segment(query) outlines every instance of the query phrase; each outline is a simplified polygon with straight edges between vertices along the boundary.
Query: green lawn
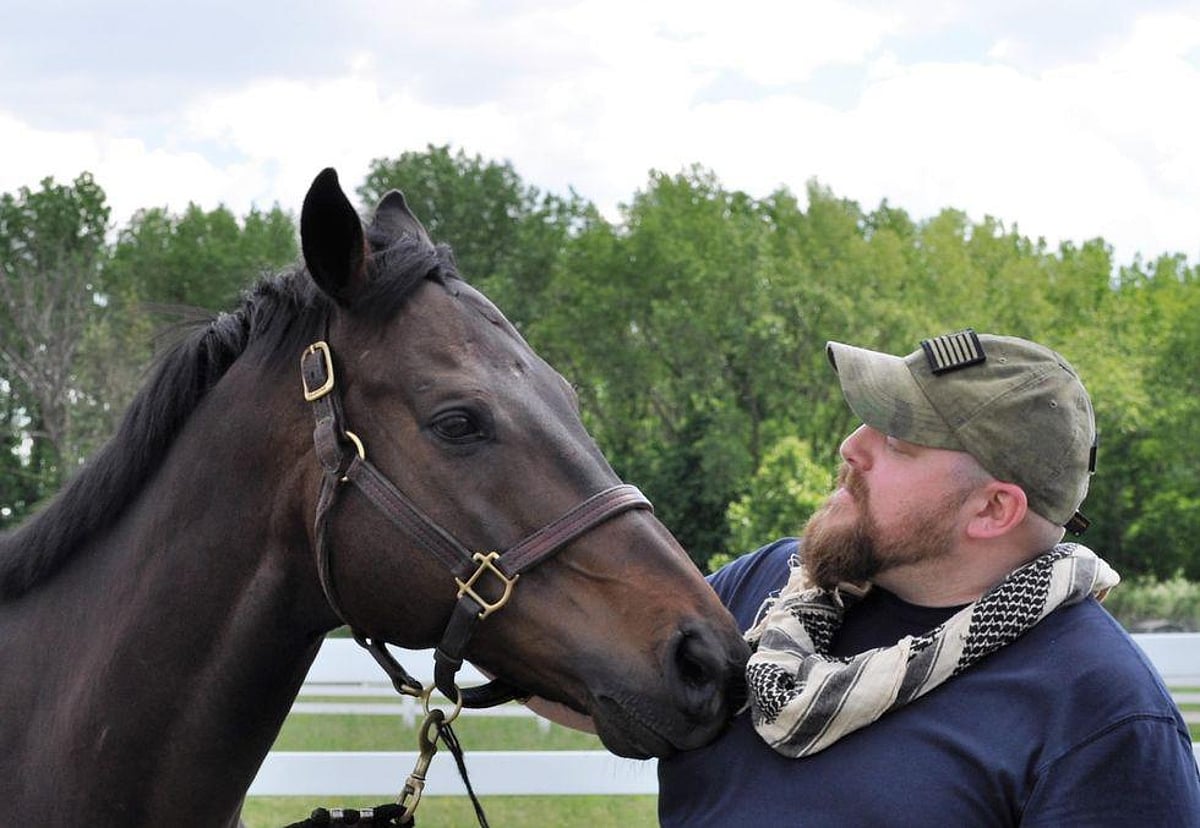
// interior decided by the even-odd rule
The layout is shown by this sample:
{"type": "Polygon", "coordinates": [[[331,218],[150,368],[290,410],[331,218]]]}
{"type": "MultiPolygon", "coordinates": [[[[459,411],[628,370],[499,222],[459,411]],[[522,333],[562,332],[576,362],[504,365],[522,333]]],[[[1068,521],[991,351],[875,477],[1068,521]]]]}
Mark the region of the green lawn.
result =
{"type": "MultiPolygon", "coordinates": [[[[488,796],[480,798],[490,824],[499,828],[507,826],[538,828],[649,828],[656,825],[656,798],[651,796],[614,797],[592,796],[488,796]]],[[[381,798],[346,797],[334,802],[314,797],[253,797],[248,799],[242,817],[248,828],[276,828],[306,818],[314,807],[360,807],[380,804],[381,798]]],[[[467,798],[430,796],[422,799],[416,814],[416,828],[467,828],[478,823],[467,798]]]]}
{"type": "MultiPolygon", "coordinates": [[[[413,726],[406,726],[400,717],[332,714],[292,714],[286,721],[274,746],[275,750],[297,751],[342,750],[377,751],[408,751],[417,749],[419,721],[413,726]]],[[[468,753],[473,750],[603,750],[599,737],[554,725],[545,726],[533,717],[504,717],[460,716],[452,726],[468,753]]]]}

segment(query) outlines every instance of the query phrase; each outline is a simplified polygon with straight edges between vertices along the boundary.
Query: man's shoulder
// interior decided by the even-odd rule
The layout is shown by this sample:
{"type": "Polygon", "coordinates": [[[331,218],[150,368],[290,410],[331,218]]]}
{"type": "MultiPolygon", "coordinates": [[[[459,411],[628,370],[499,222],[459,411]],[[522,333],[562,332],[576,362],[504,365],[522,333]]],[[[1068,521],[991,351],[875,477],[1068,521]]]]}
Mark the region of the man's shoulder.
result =
{"type": "Polygon", "coordinates": [[[1173,718],[1177,713],[1169,692],[1149,659],[1124,628],[1092,597],[1054,611],[1013,644],[996,653],[997,661],[1043,668],[1039,674],[1045,682],[1048,697],[1070,704],[1074,701],[1085,701],[1091,717],[1117,719],[1135,715],[1153,715],[1173,718]]]}
{"type": "Polygon", "coordinates": [[[766,598],[778,592],[786,582],[798,549],[798,540],[788,536],[738,558],[709,577],[710,582],[718,595],[745,630],[750,626],[758,609],[766,598]]]}
{"type": "Polygon", "coordinates": [[[1137,672],[1146,671],[1153,672],[1153,667],[1130,635],[1096,599],[1089,597],[1077,603],[1058,608],[1031,629],[1031,641],[1053,649],[1068,649],[1075,657],[1071,660],[1085,663],[1096,662],[1110,669],[1117,667],[1137,672]]]}

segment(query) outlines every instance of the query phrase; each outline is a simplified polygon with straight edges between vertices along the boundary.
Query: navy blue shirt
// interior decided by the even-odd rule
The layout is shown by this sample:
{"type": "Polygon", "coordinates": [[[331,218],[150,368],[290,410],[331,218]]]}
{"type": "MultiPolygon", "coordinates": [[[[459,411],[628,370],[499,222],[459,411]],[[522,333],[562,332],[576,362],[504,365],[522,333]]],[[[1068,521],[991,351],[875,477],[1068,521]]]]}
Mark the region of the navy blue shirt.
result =
{"type": "MultiPolygon", "coordinates": [[[[659,762],[659,818],[664,826],[1060,826],[1200,826],[1200,778],[1187,727],[1152,665],[1124,630],[1092,599],[1055,611],[1020,638],[919,699],[809,757],[794,760],[775,753],[756,734],[744,712],[715,743],[659,762]]],[[[788,538],[735,561],[710,580],[743,629],[750,628],[764,599],[783,587],[797,542],[788,538]]],[[[857,623],[851,608],[842,629],[869,642],[868,626],[886,629],[891,640],[868,643],[871,647],[892,644],[903,634],[926,631],[945,617],[946,611],[932,611],[886,596],[861,606],[877,616],[869,625],[857,623]]]]}

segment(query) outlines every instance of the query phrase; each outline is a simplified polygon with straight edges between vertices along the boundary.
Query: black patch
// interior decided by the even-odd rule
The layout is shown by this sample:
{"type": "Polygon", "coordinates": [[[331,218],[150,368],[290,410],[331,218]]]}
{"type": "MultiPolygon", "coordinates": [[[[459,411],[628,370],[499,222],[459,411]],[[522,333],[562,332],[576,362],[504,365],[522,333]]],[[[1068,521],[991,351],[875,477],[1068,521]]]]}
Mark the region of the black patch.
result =
{"type": "Polygon", "coordinates": [[[920,341],[933,374],[937,375],[984,362],[987,357],[975,331],[969,328],[961,331],[920,341]]]}

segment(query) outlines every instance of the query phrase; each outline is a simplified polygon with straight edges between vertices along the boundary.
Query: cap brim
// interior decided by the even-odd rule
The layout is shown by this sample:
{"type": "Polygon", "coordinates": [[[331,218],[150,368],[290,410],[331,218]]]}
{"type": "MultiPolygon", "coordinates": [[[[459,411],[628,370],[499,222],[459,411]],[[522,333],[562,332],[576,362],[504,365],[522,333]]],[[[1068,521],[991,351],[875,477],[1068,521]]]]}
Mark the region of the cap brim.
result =
{"type": "Polygon", "coordinates": [[[838,376],[844,396],[850,408],[863,423],[884,433],[919,445],[960,450],[961,445],[953,431],[933,407],[912,374],[904,358],[831,341],[827,343],[827,355],[838,376]]]}

